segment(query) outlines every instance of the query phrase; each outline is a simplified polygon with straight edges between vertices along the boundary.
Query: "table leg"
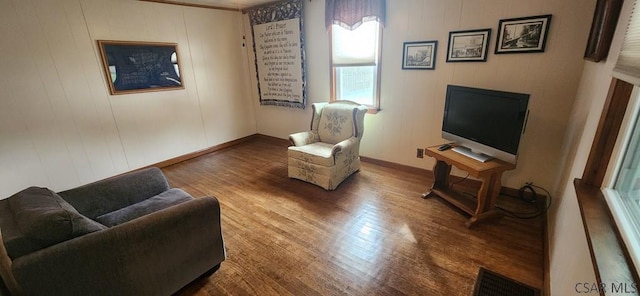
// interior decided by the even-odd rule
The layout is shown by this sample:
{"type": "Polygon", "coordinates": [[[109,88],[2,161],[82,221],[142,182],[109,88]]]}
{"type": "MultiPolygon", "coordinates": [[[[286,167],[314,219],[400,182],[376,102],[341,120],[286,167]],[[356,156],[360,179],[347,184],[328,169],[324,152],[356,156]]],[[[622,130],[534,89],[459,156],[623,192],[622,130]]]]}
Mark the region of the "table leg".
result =
{"type": "Polygon", "coordinates": [[[433,169],[434,177],[434,182],[431,188],[427,192],[422,194],[422,198],[427,198],[433,195],[433,189],[449,189],[449,177],[451,170],[451,165],[450,165],[443,161],[438,160],[434,165],[433,169]]]}
{"type": "Polygon", "coordinates": [[[500,194],[501,186],[501,180],[502,172],[498,173],[495,173],[492,175],[491,186],[488,193],[488,198],[486,203],[485,204],[485,211],[492,210],[496,209],[495,208],[495,204],[497,200],[498,195],[500,194]]]}
{"type": "Polygon", "coordinates": [[[501,177],[502,173],[494,173],[489,177],[482,180],[482,184],[477,196],[477,207],[473,216],[464,224],[469,228],[482,220],[486,220],[494,218],[501,217],[503,214],[495,209],[495,202],[500,191],[501,185],[501,177]]]}
{"type": "Polygon", "coordinates": [[[501,217],[504,215],[500,212],[495,210],[491,210],[480,214],[472,216],[469,220],[465,222],[465,227],[470,228],[475,225],[482,221],[484,221],[501,217]]]}

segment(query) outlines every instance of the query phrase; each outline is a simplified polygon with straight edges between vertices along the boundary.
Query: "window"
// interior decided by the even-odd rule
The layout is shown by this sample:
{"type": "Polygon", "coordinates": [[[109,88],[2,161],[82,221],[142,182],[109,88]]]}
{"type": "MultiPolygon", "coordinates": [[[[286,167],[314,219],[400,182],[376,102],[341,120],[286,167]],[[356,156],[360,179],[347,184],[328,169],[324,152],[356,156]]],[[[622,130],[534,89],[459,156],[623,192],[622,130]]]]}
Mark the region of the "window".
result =
{"type": "MultiPolygon", "coordinates": [[[[640,63],[637,58],[640,54],[640,15],[638,11],[638,0],[633,2],[633,8],[619,55],[612,75],[617,79],[625,82],[627,90],[624,97],[630,101],[615,104],[626,107],[625,119],[620,126],[619,133],[621,141],[615,149],[619,152],[619,156],[611,158],[612,162],[613,177],[609,184],[605,184],[603,191],[605,197],[625,245],[636,268],[640,268],[640,169],[638,165],[640,158],[640,122],[638,118],[640,113],[638,94],[638,85],[640,85],[640,63]]],[[[612,85],[614,98],[617,87],[612,85]]],[[[614,108],[612,104],[609,108],[614,108]]]]}
{"type": "Polygon", "coordinates": [[[622,237],[636,267],[640,267],[640,168],[639,164],[640,160],[640,125],[637,92],[634,92],[629,105],[632,117],[626,127],[623,126],[621,130],[623,137],[622,151],[614,173],[614,177],[609,187],[603,190],[606,199],[622,237]]]}
{"type": "Polygon", "coordinates": [[[582,178],[574,180],[575,187],[597,279],[602,283],[633,282],[639,273],[637,269],[640,265],[640,247],[639,242],[640,208],[637,203],[638,175],[637,161],[640,129],[637,86],[640,85],[640,65],[635,57],[640,55],[640,13],[636,13],[637,5],[636,1],[625,1],[624,6],[633,8],[626,34],[613,74],[611,83],[582,178]],[[608,182],[603,182],[605,175],[611,175],[608,182]],[[608,206],[602,204],[603,194],[608,206]],[[598,189],[605,185],[601,193],[598,189]],[[622,237],[622,242],[617,239],[622,237]]]}
{"type": "Polygon", "coordinates": [[[331,25],[331,78],[332,100],[350,100],[368,106],[371,113],[379,110],[380,53],[382,34],[381,24],[377,21],[366,21],[352,31],[337,25],[331,25]]]}

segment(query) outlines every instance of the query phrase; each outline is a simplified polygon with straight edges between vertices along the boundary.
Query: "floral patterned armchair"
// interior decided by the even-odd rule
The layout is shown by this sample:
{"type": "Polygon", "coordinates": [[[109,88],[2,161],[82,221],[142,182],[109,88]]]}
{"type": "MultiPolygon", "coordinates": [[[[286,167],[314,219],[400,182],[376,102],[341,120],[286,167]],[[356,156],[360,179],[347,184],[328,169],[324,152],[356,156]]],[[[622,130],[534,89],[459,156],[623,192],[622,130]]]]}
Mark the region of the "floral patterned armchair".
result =
{"type": "Polygon", "coordinates": [[[327,190],[333,190],[345,179],[360,168],[359,146],[364,130],[364,117],[367,112],[367,107],[350,101],[337,101],[328,103],[312,103],[313,111],[311,126],[311,131],[296,133],[289,136],[292,145],[288,149],[288,176],[315,184],[327,190]]]}

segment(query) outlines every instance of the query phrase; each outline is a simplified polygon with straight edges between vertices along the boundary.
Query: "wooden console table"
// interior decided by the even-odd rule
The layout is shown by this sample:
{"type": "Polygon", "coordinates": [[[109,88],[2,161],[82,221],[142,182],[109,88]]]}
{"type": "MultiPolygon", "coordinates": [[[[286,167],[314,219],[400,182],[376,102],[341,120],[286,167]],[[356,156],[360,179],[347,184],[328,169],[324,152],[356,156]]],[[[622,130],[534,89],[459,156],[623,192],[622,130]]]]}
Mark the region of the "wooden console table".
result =
{"type": "Polygon", "coordinates": [[[436,163],[433,168],[434,178],[434,183],[429,192],[423,194],[423,198],[427,198],[434,195],[438,196],[472,216],[464,225],[470,227],[481,221],[502,216],[502,213],[495,209],[495,202],[501,188],[501,177],[504,171],[515,169],[515,165],[496,159],[485,162],[481,162],[455,152],[450,149],[442,151],[438,151],[438,146],[434,146],[426,149],[425,154],[436,159],[436,163]],[[466,171],[472,176],[481,180],[481,186],[475,199],[454,190],[449,186],[449,178],[452,165],[462,170],[466,171]]]}

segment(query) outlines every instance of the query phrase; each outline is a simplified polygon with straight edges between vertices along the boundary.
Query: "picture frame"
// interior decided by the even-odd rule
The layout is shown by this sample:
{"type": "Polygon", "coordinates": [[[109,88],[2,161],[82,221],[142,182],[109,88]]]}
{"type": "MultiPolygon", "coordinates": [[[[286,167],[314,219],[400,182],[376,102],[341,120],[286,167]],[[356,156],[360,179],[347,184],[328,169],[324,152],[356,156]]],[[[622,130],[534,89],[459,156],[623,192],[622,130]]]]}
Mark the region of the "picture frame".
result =
{"type": "Polygon", "coordinates": [[[433,40],[431,41],[423,41],[403,42],[403,50],[402,69],[409,70],[435,70],[437,47],[438,41],[433,40]]]}
{"type": "Polygon", "coordinates": [[[495,54],[518,53],[544,52],[552,15],[544,15],[506,19],[499,20],[498,33],[496,43],[495,54]]]}
{"type": "Polygon", "coordinates": [[[105,40],[97,40],[105,75],[110,94],[115,95],[168,90],[184,89],[184,84],[180,75],[181,71],[179,62],[178,45],[174,43],[105,40]]]}
{"type": "Polygon", "coordinates": [[[477,30],[455,31],[449,32],[447,56],[447,62],[485,62],[487,58],[490,36],[491,38],[491,29],[475,29],[477,30]]]}
{"type": "Polygon", "coordinates": [[[588,40],[585,50],[584,59],[593,62],[599,62],[607,57],[612,40],[619,17],[623,3],[623,0],[598,0],[596,6],[588,40]]]}

